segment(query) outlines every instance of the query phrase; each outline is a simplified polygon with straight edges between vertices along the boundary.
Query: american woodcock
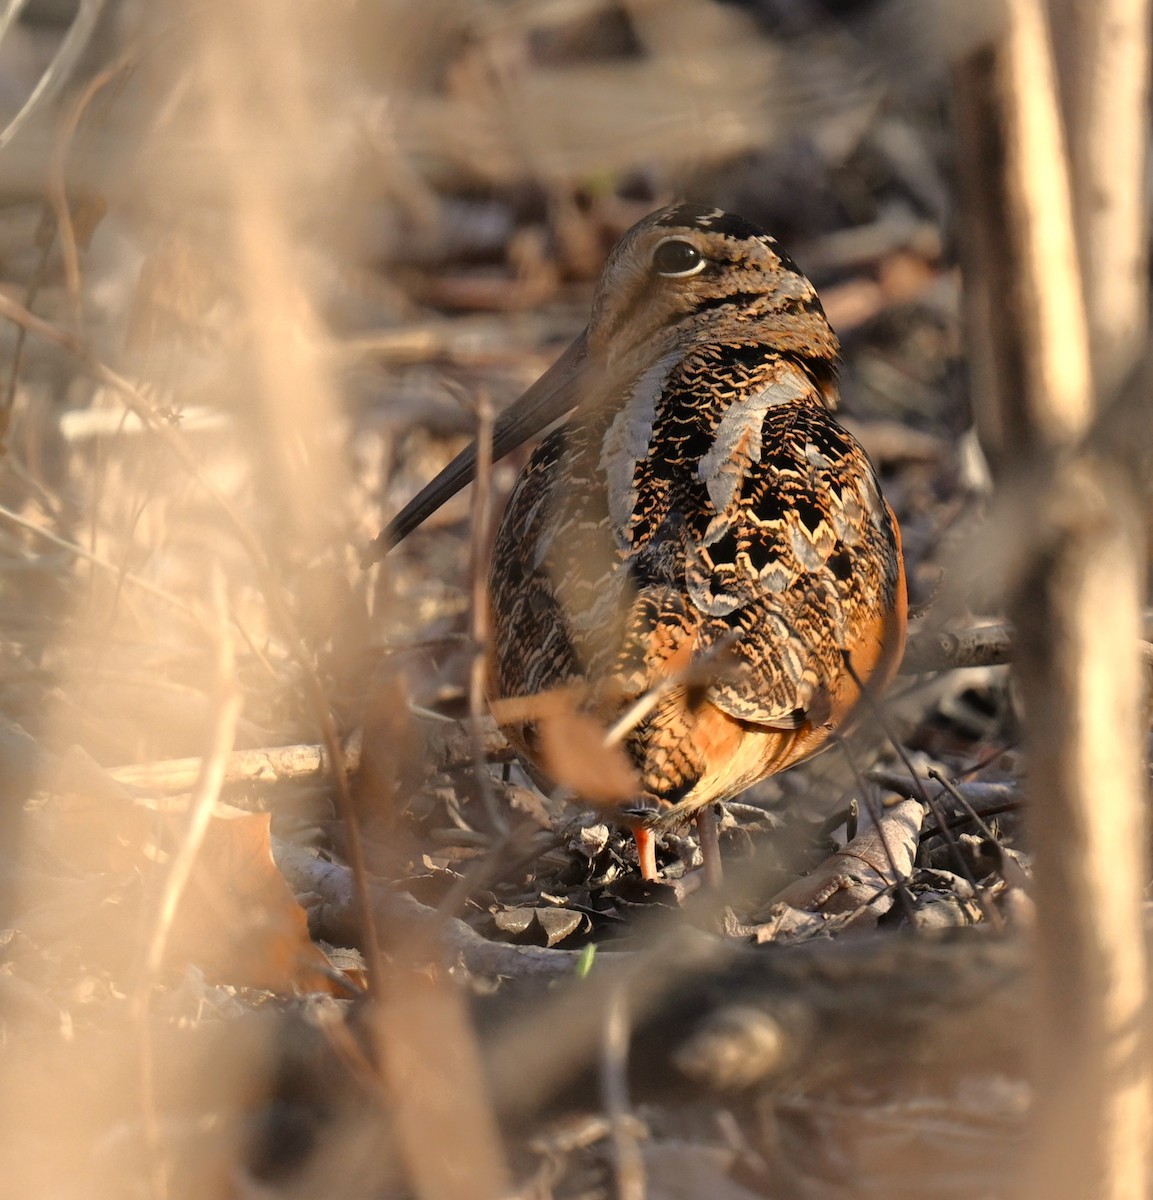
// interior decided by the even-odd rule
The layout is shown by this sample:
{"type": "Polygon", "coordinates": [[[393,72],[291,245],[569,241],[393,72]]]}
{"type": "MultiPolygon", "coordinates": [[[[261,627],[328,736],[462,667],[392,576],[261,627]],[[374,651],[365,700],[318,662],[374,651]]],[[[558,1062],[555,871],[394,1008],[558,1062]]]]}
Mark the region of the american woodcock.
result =
{"type": "MultiPolygon", "coordinates": [[[[615,813],[634,832],[643,877],[656,877],[654,833],[696,816],[707,868],[719,871],[711,806],[812,755],[852,718],[862,687],[879,692],[897,668],[905,637],[906,594],[898,527],[862,446],[834,420],[838,344],[813,287],[771,237],[748,222],[719,210],[680,204],[654,213],[635,225],[614,248],[599,280],[589,325],[553,367],[495,423],[492,454],[497,458],[571,411],[569,421],[546,436],[515,483],[492,555],[492,698],[534,697],[566,690],[607,729],[627,711],[635,715],[621,742],[636,771],[637,793],[615,813]]],[[[374,544],[380,554],[401,539],[475,475],[476,445],[462,453],[402,511],[374,544]]],[[[541,741],[530,703],[504,730],[523,759],[541,772],[541,741]]]]}

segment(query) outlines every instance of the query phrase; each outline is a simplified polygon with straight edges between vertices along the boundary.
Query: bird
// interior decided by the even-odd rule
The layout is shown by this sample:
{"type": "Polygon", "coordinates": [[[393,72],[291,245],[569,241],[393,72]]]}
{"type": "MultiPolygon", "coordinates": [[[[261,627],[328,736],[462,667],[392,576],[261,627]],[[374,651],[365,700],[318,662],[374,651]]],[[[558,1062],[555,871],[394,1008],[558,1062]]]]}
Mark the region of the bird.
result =
{"type": "MultiPolygon", "coordinates": [[[[636,792],[613,800],[610,814],[633,833],[642,878],[658,880],[654,838],[696,820],[707,880],[721,877],[715,805],[821,751],[891,681],[903,652],[908,614],[900,529],[862,445],[835,420],[840,347],[813,286],[771,236],[739,215],[681,202],[642,218],[612,248],[596,286],[588,325],[552,367],[496,420],[491,431],[494,460],[548,429],[514,484],[492,547],[490,578],[492,637],[488,696],[507,737],[537,783],[550,785],[542,716],[534,716],[533,699],[566,694],[582,715],[616,731],[636,792]]],[[[478,449],[474,442],[412,499],[375,541],[367,557],[379,558],[475,476],[478,449]]]]}

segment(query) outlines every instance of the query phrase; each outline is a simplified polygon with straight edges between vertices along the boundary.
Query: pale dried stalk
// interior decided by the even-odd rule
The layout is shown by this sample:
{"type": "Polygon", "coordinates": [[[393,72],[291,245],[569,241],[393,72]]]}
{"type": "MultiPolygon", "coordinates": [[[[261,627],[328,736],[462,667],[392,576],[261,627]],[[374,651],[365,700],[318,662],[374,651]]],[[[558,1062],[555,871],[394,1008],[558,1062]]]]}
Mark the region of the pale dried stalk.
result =
{"type": "Polygon", "coordinates": [[[1034,433],[1062,442],[1084,433],[1092,414],[1091,376],[1085,312],[1080,293],[1080,277],[1060,114],[1055,101],[1055,80],[1043,0],[1013,0],[1008,7],[1008,24],[1002,48],[1004,85],[1014,101],[1004,109],[1007,139],[1005,166],[1011,225],[1022,231],[1019,266],[1021,290],[1028,289],[1029,300],[1019,309],[1028,343],[1034,348],[1029,392],[1024,397],[1034,433]]]}
{"type": "Polygon", "coordinates": [[[7,521],[115,576],[119,582],[131,585],[159,599],[193,619],[199,619],[199,615],[194,608],[173,594],[130,572],[123,569],[76,544],[25,518],[0,504],[0,519],[7,521]]]}
{"type": "Polygon", "coordinates": [[[1101,471],[1080,469],[1061,499],[1065,511],[1053,524],[1060,550],[1048,561],[1039,560],[1037,577],[1023,579],[1015,608],[1020,622],[1020,688],[1028,724],[1032,829],[1036,852],[1039,1079],[1040,1143],[1031,1195],[1086,1200],[1144,1197],[1148,1170],[1149,1072],[1145,1027],[1147,953],[1141,922],[1146,865],[1145,781],[1140,752],[1142,737],[1142,668],[1132,648],[1143,577],[1137,530],[1123,518],[1132,501],[1105,482],[1101,471]]]}
{"type": "Polygon", "coordinates": [[[243,702],[235,677],[235,654],[228,621],[222,579],[219,573],[213,581],[216,713],[208,752],[200,761],[200,768],[189,806],[188,825],[167,877],[145,959],[145,970],[149,981],[156,978],[162,965],[165,949],[177,909],[203,842],[225,777],[225,765],[234,742],[243,702]]]}
{"type": "MultiPolygon", "coordinates": [[[[296,744],[235,751],[228,755],[224,764],[223,784],[272,785],[287,781],[320,780],[333,770],[323,744],[296,744]]],[[[141,789],[153,795],[178,795],[191,789],[200,773],[202,760],[196,757],[135,764],[111,769],[109,775],[126,787],[141,789]]],[[[344,767],[353,773],[359,766],[361,746],[358,741],[351,746],[345,745],[344,767]]]]}
{"type": "Polygon", "coordinates": [[[328,366],[325,334],[303,276],[291,217],[301,202],[297,195],[285,195],[285,183],[306,195],[317,184],[316,175],[331,171],[329,130],[321,120],[313,96],[311,55],[323,59],[330,47],[318,43],[318,26],[302,12],[290,18],[278,4],[235,4],[214,0],[192,6],[189,16],[200,37],[200,59],[207,103],[203,131],[220,154],[221,187],[229,204],[231,248],[236,264],[235,278],[251,325],[254,424],[263,441],[257,460],[263,482],[284,513],[283,543],[292,549],[313,550],[324,536],[330,497],[340,482],[331,433],[340,423],[340,408],[328,366]],[[275,122],[261,103],[275,85],[275,122]]]}
{"type": "Polygon", "coordinates": [[[143,970],[133,1002],[133,1013],[141,1034],[140,1059],[141,1104],[147,1143],[150,1187],[154,1198],[167,1197],[169,1180],[157,1110],[154,1048],[148,1016],[151,995],[160,977],[167,945],[177,912],[203,845],[224,778],[224,763],[233,744],[243,702],[235,677],[235,658],[221,576],[218,570],[212,580],[214,627],[216,714],[209,745],[189,805],[187,826],[166,877],[145,952],[143,970]]]}
{"type": "Polygon", "coordinates": [[[1118,387],[1145,343],[1148,300],[1148,197],[1143,185],[1149,140],[1148,113],[1150,85],[1150,0],[1049,0],[1053,21],[1080,244],[1080,257],[1095,373],[1100,397],[1104,400],[1118,387]]]}
{"type": "MultiPolygon", "coordinates": [[[[437,959],[435,945],[456,909],[499,861],[499,850],[464,875],[439,906],[434,927],[412,937],[396,959],[413,954],[419,967],[407,976],[393,969],[382,992],[375,1023],[383,1050],[383,1068],[393,1099],[398,1139],[413,1190],[423,1200],[497,1200],[508,1193],[510,1182],[491,1096],[482,1068],[480,1049],[461,988],[444,975],[430,981],[422,970],[426,959],[437,959]]],[[[470,629],[474,650],[469,679],[469,736],[474,774],[490,824],[508,841],[508,824],[498,804],[487,768],[484,720],[486,657],[491,630],[486,566],[491,505],[493,412],[489,396],[482,390],[477,399],[478,447],[473,530],[470,546],[470,629]]]]}
{"type": "MultiPolygon", "coordinates": [[[[224,784],[268,785],[321,778],[339,769],[329,758],[327,744],[308,743],[266,747],[234,751],[226,758],[224,784]]],[[[201,758],[192,757],[132,764],[110,769],[108,775],[125,787],[139,789],[154,795],[177,795],[192,789],[200,771],[201,758]]],[[[474,741],[457,723],[434,715],[425,717],[418,708],[412,714],[420,719],[419,734],[424,742],[429,774],[456,772],[474,763],[474,741]]],[[[360,768],[364,729],[357,727],[342,744],[342,771],[350,775],[360,768]]],[[[484,727],[482,747],[486,761],[508,759],[510,752],[503,736],[492,725],[484,727]]]]}
{"type": "MultiPolygon", "coordinates": [[[[332,434],[341,419],[323,329],[306,284],[295,242],[302,198],[331,199],[316,185],[332,172],[340,147],[319,114],[315,73],[321,63],[336,69],[335,46],[323,44],[335,31],[318,8],[213,1],[188,7],[199,45],[207,114],[204,132],[219,152],[239,289],[250,327],[252,358],[237,365],[251,371],[256,432],[265,440],[256,465],[266,491],[278,502],[284,520],[268,532],[271,560],[295,561],[317,552],[335,531],[327,517],[341,482],[332,434]]],[[[287,597],[268,573],[266,600],[302,666],[310,704],[321,726],[346,831],[348,856],[360,905],[375,1005],[371,1017],[378,1063],[391,1094],[396,1129],[414,1193],[424,1200],[502,1196],[509,1180],[463,998],[453,982],[401,970],[405,946],[395,948],[393,965],[385,967],[378,944],[364,856],[333,721],[319,680],[294,628],[287,597]]]]}
{"type": "Polygon", "coordinates": [[[473,643],[473,659],[470,665],[468,690],[470,739],[473,747],[474,774],[489,825],[501,835],[508,835],[508,823],[496,800],[486,762],[484,733],[487,663],[491,630],[488,578],[488,550],[492,506],[491,502],[493,413],[490,396],[482,389],[477,397],[477,458],[473,497],[473,518],[469,557],[470,587],[470,631],[473,643]]]}
{"type": "MultiPolygon", "coordinates": [[[[1116,466],[1075,450],[1094,412],[1088,324],[1085,316],[1045,11],[1041,0],[1009,0],[1007,28],[995,50],[968,63],[959,80],[963,197],[971,240],[966,267],[982,436],[1014,503],[1006,506],[1002,535],[1024,546],[1010,587],[1010,615],[1019,633],[1015,665],[1026,715],[1032,826],[1036,849],[1036,1144],[1025,1195],[1072,1200],[1126,1200],[1148,1194],[1149,1066],[1142,1019],[1148,982],[1141,916],[1146,867],[1145,798],[1140,752],[1141,672],[1134,644],[1141,634],[1142,551],[1133,501],[1116,466]]],[[[1118,187],[1137,188],[1142,181],[1132,166],[1119,171],[1118,187]]],[[[1079,176],[1078,195],[1091,194],[1095,181],[1079,176]]],[[[1096,125],[1086,136],[1107,141],[1111,130],[1096,125]]]]}
{"type": "Polygon", "coordinates": [[[984,281],[966,286],[966,314],[970,327],[975,409],[982,446],[996,468],[1036,444],[1059,444],[1083,434],[1093,410],[1089,350],[1060,117],[1043,0],[1008,0],[1005,27],[995,50],[980,52],[959,70],[958,116],[966,158],[958,177],[963,209],[967,275],[984,281]]]}
{"type": "MultiPolygon", "coordinates": [[[[21,129],[27,125],[31,117],[49,101],[68,81],[73,70],[84,54],[104,7],[104,0],[82,0],[70,27],[52,60],[42,73],[36,85],[19,110],[0,132],[0,149],[9,144],[21,129]]],[[[23,5],[13,0],[4,16],[0,36],[23,5]]]]}
{"type": "MultiPolygon", "coordinates": [[[[920,632],[909,639],[900,667],[901,674],[914,674],[1007,664],[1014,659],[1014,636],[1012,627],[1006,624],[991,624],[952,631],[920,632]]],[[[1135,652],[1153,672],[1153,643],[1148,640],[1148,619],[1143,624],[1143,638],[1138,641],[1135,652]]]]}
{"type": "MultiPolygon", "coordinates": [[[[251,396],[261,440],[254,450],[253,462],[280,515],[273,554],[228,505],[223,505],[257,568],[270,614],[301,669],[303,687],[324,743],[364,919],[364,946],[373,989],[384,976],[357,819],[331,708],[272,563],[290,555],[316,552],[338,479],[330,437],[340,411],[326,363],[321,323],[304,284],[289,217],[299,199],[295,190],[285,194],[285,179],[303,193],[313,181],[309,169],[323,166],[324,131],[313,104],[307,62],[325,53],[307,12],[264,3],[232,5],[216,0],[206,7],[192,4],[185,13],[203,86],[203,112],[197,111],[193,132],[212,143],[220,157],[220,189],[226,203],[232,255],[251,346],[251,358],[239,357],[234,369],[251,376],[251,396]],[[283,126],[291,133],[292,147],[273,136],[283,126]],[[277,104],[271,111],[266,100],[275,93],[277,104]],[[280,124],[270,132],[270,111],[280,124]]],[[[146,182],[161,211],[181,208],[170,178],[152,177],[146,182]]]]}

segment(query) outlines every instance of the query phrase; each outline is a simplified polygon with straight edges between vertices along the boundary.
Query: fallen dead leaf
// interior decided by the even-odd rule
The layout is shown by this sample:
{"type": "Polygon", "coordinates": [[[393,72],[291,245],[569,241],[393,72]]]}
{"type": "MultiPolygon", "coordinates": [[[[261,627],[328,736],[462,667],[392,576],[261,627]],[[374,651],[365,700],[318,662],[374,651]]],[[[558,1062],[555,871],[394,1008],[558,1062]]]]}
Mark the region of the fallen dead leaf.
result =
{"type": "Polygon", "coordinates": [[[537,728],[544,770],[556,782],[569,788],[588,804],[609,806],[624,803],[638,796],[642,789],[634,767],[622,747],[604,745],[605,730],[596,720],[584,713],[569,711],[538,720],[537,728]]]}
{"type": "Polygon", "coordinates": [[[332,977],[335,969],[309,936],[307,917],[274,862],[271,849],[270,814],[220,810],[214,815],[176,915],[168,946],[168,965],[194,964],[211,980],[283,992],[320,991],[344,994],[332,977]]]}

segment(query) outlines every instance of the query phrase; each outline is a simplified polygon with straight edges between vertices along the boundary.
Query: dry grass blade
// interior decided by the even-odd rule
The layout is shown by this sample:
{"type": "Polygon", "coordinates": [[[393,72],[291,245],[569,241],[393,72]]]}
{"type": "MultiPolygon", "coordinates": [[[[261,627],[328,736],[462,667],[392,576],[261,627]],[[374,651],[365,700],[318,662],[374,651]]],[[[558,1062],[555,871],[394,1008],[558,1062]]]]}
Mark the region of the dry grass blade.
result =
{"type": "Polygon", "coordinates": [[[177,910],[202,847],[223,780],[224,762],[232,747],[243,700],[236,685],[234,655],[224,599],[222,577],[217,573],[212,584],[215,602],[216,691],[217,713],[211,744],[205,756],[189,806],[187,828],[174,857],[157,905],[151,935],[146,944],[141,977],[133,1005],[140,1030],[141,1101],[149,1152],[149,1166],[153,1195],[158,1198],[169,1195],[169,1180],[157,1114],[155,1053],[148,1016],[151,995],[160,977],[165,951],[177,910]]]}
{"type": "MultiPolygon", "coordinates": [[[[42,108],[66,84],[87,46],[105,6],[104,0],[81,0],[68,32],[52,60],[44,70],[34,89],[17,112],[0,132],[0,149],[11,142],[36,112],[42,108]]],[[[2,26],[6,27],[24,5],[16,0],[11,0],[2,26]]],[[[0,26],[0,37],[5,29],[0,26]]]]}
{"type": "Polygon", "coordinates": [[[883,706],[861,684],[854,671],[851,662],[846,661],[847,668],[856,681],[865,706],[874,716],[913,782],[913,793],[934,816],[937,826],[948,845],[958,873],[966,880],[976,897],[987,920],[997,927],[1001,926],[1001,919],[979,887],[970,867],[960,850],[955,837],[936,796],[929,792],[915,770],[906,750],[886,717],[883,706]]]}
{"type": "Polygon", "coordinates": [[[485,710],[486,673],[490,618],[487,579],[487,556],[492,508],[493,416],[491,398],[483,389],[477,397],[477,452],[469,562],[470,578],[470,622],[474,653],[469,674],[469,728],[472,747],[474,772],[490,826],[500,835],[508,836],[508,824],[495,799],[485,759],[483,729],[485,710]]]}
{"type": "Polygon", "coordinates": [[[1059,82],[1066,121],[1074,203],[1079,227],[1079,247],[1095,376],[1100,397],[1113,395],[1147,341],[1148,277],[1148,189],[1139,182],[1148,150],[1148,114],[1150,94],[1150,5],[1147,0],[1101,0],[1090,6],[1071,0],[1050,0],[1059,82]]]}
{"type": "Polygon", "coordinates": [[[225,765],[234,741],[242,704],[242,697],[235,680],[234,652],[226,615],[222,581],[218,575],[214,582],[216,605],[214,629],[216,649],[215,697],[217,717],[210,747],[200,763],[198,777],[189,803],[188,826],[171,866],[157,910],[155,927],[148,942],[144,963],[145,979],[155,980],[162,965],[166,943],[177,907],[189,879],[225,777],[225,765]]]}

